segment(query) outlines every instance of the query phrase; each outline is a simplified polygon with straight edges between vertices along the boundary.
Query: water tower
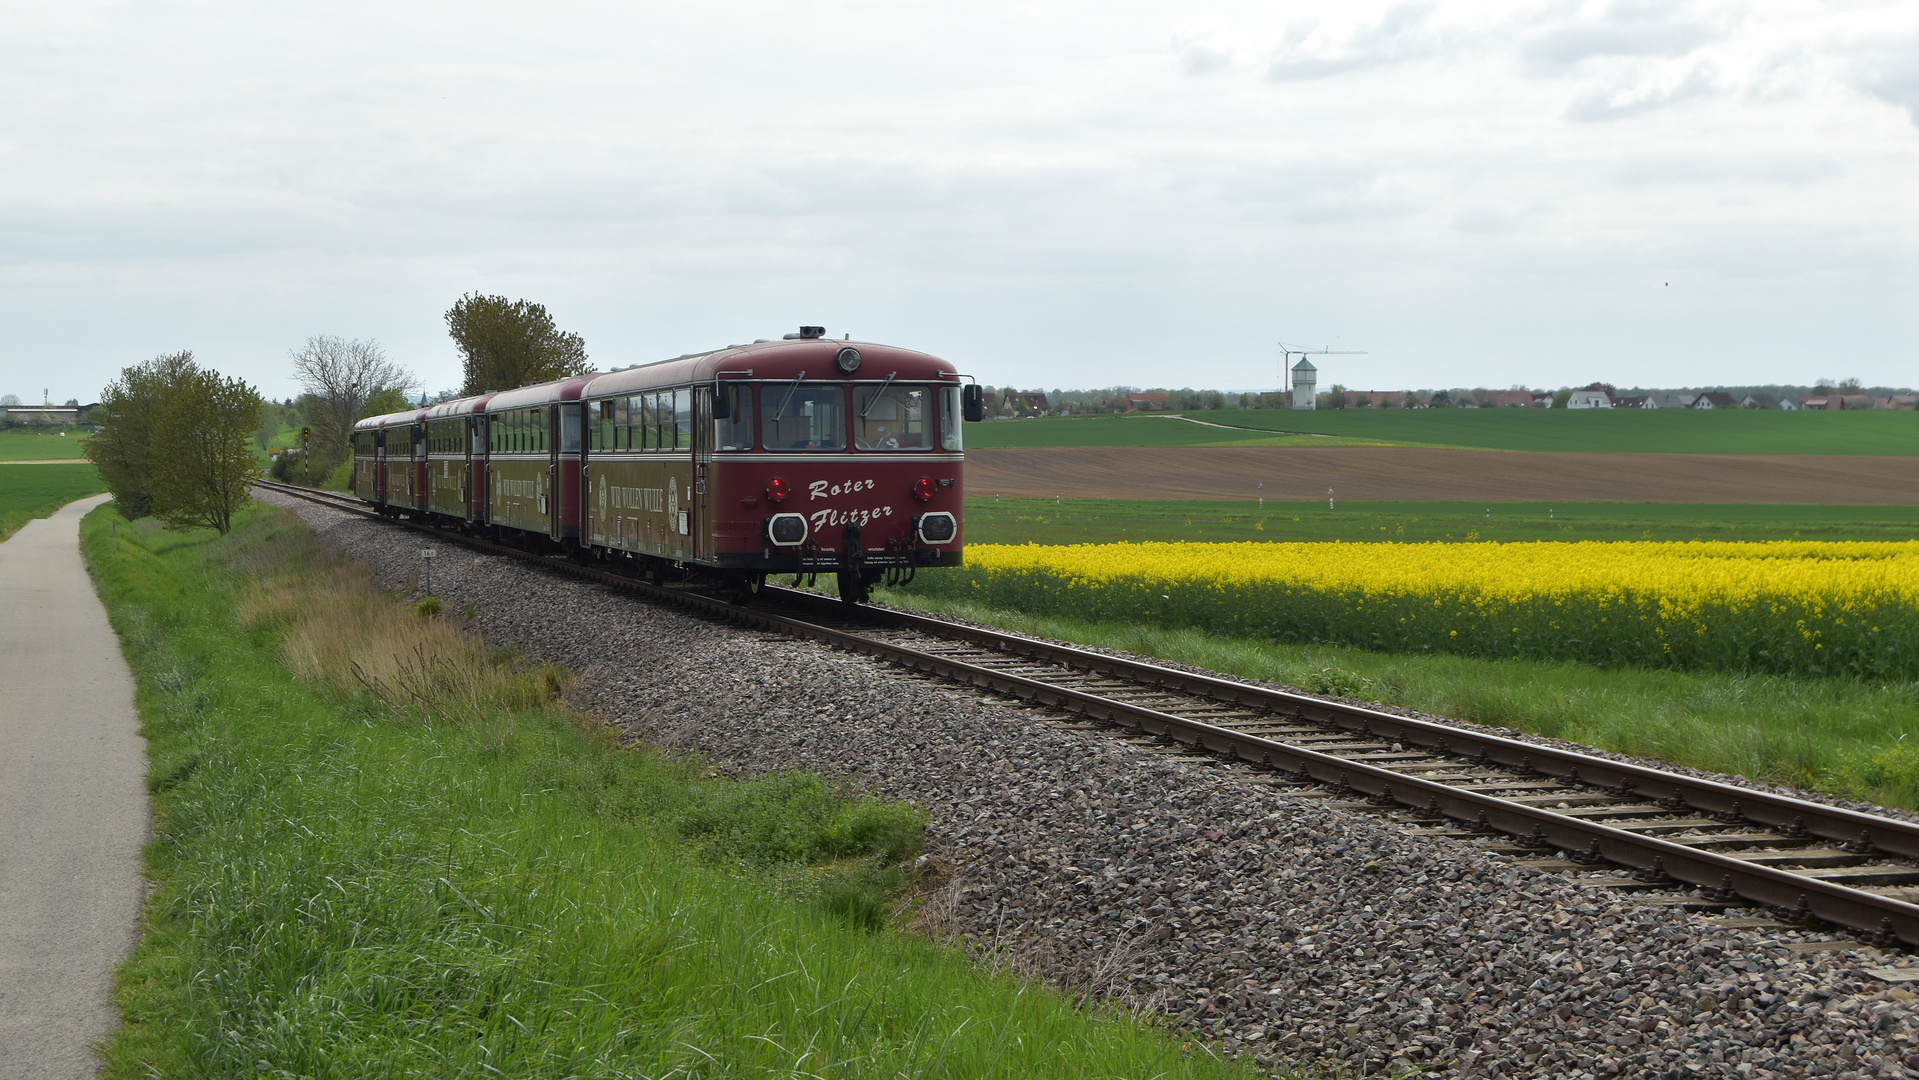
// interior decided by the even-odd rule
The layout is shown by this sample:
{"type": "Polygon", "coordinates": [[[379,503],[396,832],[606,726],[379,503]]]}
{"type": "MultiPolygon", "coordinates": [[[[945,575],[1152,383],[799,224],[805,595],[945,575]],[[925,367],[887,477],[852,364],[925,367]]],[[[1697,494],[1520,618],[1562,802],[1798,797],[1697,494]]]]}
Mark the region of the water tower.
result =
{"type": "Polygon", "coordinates": [[[1292,369],[1292,409],[1315,409],[1316,367],[1307,359],[1303,357],[1292,369]]]}

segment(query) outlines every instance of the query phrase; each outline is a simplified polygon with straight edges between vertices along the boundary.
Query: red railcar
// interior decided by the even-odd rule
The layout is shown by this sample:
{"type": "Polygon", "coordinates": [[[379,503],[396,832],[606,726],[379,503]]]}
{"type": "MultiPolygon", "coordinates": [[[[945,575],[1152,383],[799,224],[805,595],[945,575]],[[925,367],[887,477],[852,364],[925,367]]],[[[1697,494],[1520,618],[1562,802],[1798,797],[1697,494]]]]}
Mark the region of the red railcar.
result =
{"type": "Polygon", "coordinates": [[[355,424],[353,440],[355,459],[353,492],[388,514],[418,514],[426,511],[428,505],[426,423],[427,409],[413,409],[364,419],[355,424]]]}
{"type": "Polygon", "coordinates": [[[878,344],[826,340],[816,327],[797,335],[451,402],[424,411],[362,420],[355,454],[391,455],[399,429],[419,429],[418,489],[396,494],[393,464],[364,470],[388,488],[358,490],[385,510],[414,509],[507,539],[599,559],[631,561],[657,576],[672,571],[752,587],[770,573],[838,573],[842,594],[858,600],[881,577],[963,563],[962,420],[979,419],[984,402],[949,363],[924,353],[878,344]]]}
{"type": "Polygon", "coordinates": [[[494,395],[489,394],[439,403],[425,410],[427,450],[426,463],[427,509],[435,518],[448,519],[465,524],[484,519],[487,510],[488,462],[485,407],[494,395]]]}

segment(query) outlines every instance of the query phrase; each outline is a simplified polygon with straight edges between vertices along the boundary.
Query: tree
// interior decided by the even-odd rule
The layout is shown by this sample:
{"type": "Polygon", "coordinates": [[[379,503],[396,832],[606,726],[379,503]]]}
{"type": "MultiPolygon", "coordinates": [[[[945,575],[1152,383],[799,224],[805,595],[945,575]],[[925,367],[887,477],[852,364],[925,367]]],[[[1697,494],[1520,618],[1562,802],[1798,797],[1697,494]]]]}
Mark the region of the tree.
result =
{"type": "Polygon", "coordinates": [[[364,416],[378,416],[390,413],[409,411],[415,407],[398,388],[386,390],[368,402],[364,416]]]}
{"type": "Polygon", "coordinates": [[[577,334],[559,331],[543,304],[475,293],[464,296],[445,314],[450,334],[463,355],[464,378],[462,394],[471,395],[581,375],[591,371],[582,338],[577,334]]]}
{"type": "Polygon", "coordinates": [[[388,392],[403,393],[419,381],[407,369],[389,360],[375,340],[349,340],[327,335],[313,335],[301,349],[290,351],[295,375],[307,392],[302,402],[309,426],[314,429],[315,455],[325,461],[341,461],[347,454],[354,422],[373,413],[372,402],[388,392]]]}
{"type": "Polygon", "coordinates": [[[182,377],[157,410],[153,431],[153,513],[175,527],[208,526],[224,534],[231,530],[233,515],[250,500],[250,481],[257,464],[250,444],[261,419],[264,402],[260,395],[242,380],[198,368],[182,377]]]}
{"type": "Polygon", "coordinates": [[[130,519],[148,516],[154,511],[154,431],[162,405],[188,376],[199,371],[190,351],[180,351],[123,370],[118,378],[102,391],[100,403],[93,413],[96,431],[84,446],[84,454],[95,463],[122,513],[130,519]]]}
{"type": "Polygon", "coordinates": [[[1346,389],[1343,384],[1334,383],[1328,390],[1327,408],[1334,409],[1344,409],[1346,405],[1346,389]]]}
{"type": "Polygon", "coordinates": [[[17,407],[22,403],[18,395],[10,394],[0,395],[0,407],[17,407]]]}

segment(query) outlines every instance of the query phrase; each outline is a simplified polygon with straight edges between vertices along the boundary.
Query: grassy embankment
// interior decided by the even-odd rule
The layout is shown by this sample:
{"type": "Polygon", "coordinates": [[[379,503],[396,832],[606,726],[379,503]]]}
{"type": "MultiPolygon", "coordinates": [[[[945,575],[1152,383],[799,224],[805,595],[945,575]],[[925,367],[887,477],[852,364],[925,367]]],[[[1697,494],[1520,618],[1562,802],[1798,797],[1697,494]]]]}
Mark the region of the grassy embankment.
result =
{"type": "Polygon", "coordinates": [[[966,537],[969,543],[1052,544],[1157,541],[1371,541],[1422,542],[1637,540],[1899,540],[1919,538],[1919,507],[1633,503],[1572,503],[1340,502],[1330,512],[1324,502],[1266,502],[1263,508],[1250,501],[1190,500],[1186,501],[997,499],[989,497],[966,499],[966,537]]]}
{"type": "Polygon", "coordinates": [[[712,1075],[1209,1076],[1237,1073],[1126,1018],[1080,1012],[1051,992],[973,969],[957,954],[881,927],[919,830],[918,813],[901,805],[848,797],[805,775],[736,782],[711,778],[696,762],[616,749],[608,735],[555,702],[565,673],[529,667],[463,633],[454,620],[397,605],[326,554],[290,517],[251,511],[233,537],[139,525],[109,534],[106,507],[85,521],[84,549],[136,674],[158,817],[147,863],[160,889],[148,906],[144,942],[118,978],[126,1022],[110,1048],[110,1076],[712,1075]]]}
{"type": "Polygon", "coordinates": [[[1132,414],[990,422],[967,426],[967,448],[1264,445],[1397,445],[1542,452],[1863,455],[1919,456],[1919,411],[1791,412],[1772,410],[1719,410],[1352,409],[1344,410],[1220,410],[1183,414],[1202,424],[1169,419],[1167,414],[1132,414]]]}
{"type": "Polygon", "coordinates": [[[1038,613],[1001,610],[967,600],[930,597],[908,590],[879,590],[880,601],[945,613],[1033,635],[1128,651],[1253,679],[1267,679],[1314,692],[1415,708],[1437,715],[1571,740],[1601,748],[1919,810],[1919,684],[1875,684],[1840,678],[1815,679],[1592,666],[1565,662],[1478,659],[1444,654],[1395,654],[1327,644],[1291,644],[1214,635],[1191,629],[1086,621],[1038,613]]]}

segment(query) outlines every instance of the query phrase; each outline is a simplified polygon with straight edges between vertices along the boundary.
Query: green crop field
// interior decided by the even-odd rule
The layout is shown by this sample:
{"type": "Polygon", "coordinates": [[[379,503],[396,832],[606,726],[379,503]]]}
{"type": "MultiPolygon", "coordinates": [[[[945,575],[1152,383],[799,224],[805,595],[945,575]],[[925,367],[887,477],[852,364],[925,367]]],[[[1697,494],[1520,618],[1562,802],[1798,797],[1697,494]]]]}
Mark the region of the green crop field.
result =
{"type": "Polygon", "coordinates": [[[1185,414],[1197,424],[1162,414],[1135,414],[988,422],[967,427],[968,448],[1259,445],[1400,445],[1518,451],[1919,456],[1919,411],[1791,412],[1772,410],[1698,411],[1690,410],[1366,409],[1362,410],[1222,410],[1185,414]]]}
{"type": "Polygon", "coordinates": [[[1029,543],[1052,544],[1156,541],[1381,541],[1422,542],[1630,540],[1906,540],[1919,538],[1919,507],[1633,503],[1571,503],[1341,502],[1330,512],[1324,502],[1222,501],[1039,500],[983,497],[966,499],[966,540],[971,543],[1029,543]]]}
{"type": "Polygon", "coordinates": [[[60,429],[24,428],[0,431],[0,461],[36,461],[78,459],[84,456],[85,433],[75,429],[65,429],[64,437],[60,433],[60,429]]]}
{"type": "Polygon", "coordinates": [[[1132,447],[1239,446],[1321,446],[1397,444],[1390,439],[1299,434],[1216,426],[1215,413],[1194,414],[1205,419],[1200,423],[1188,422],[1174,414],[1158,413],[995,421],[968,425],[965,434],[967,449],[1050,447],[1132,447]]]}
{"type": "Polygon", "coordinates": [[[106,490],[94,465],[55,464],[51,465],[0,464],[0,540],[5,540],[30,520],[48,516],[67,503],[106,490]]]}

